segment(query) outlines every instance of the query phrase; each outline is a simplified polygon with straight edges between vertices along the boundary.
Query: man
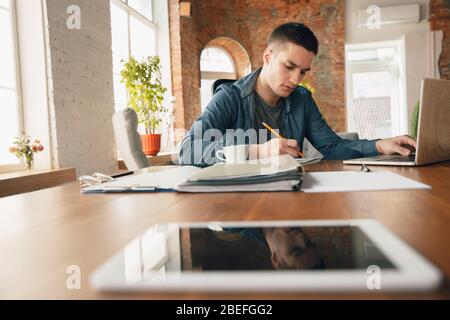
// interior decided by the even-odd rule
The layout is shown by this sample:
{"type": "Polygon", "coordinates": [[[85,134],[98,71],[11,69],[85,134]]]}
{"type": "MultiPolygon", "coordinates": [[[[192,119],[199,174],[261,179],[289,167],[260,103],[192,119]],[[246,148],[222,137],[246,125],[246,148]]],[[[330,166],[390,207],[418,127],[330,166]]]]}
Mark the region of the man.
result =
{"type": "Polygon", "coordinates": [[[270,36],[267,47],[263,54],[263,66],[259,69],[232,84],[221,85],[204,112],[196,121],[180,145],[179,159],[181,164],[191,164],[201,166],[211,165],[219,161],[214,154],[225,145],[248,143],[249,159],[262,158],[276,155],[289,154],[297,158],[305,137],[324,155],[325,159],[346,159],[383,154],[399,153],[403,155],[409,155],[416,145],[415,141],[406,135],[387,139],[350,141],[342,139],[331,130],[320,113],[309,91],[298,85],[310,69],[313,59],[318,52],[318,40],[310,29],[303,24],[291,22],[277,26],[270,36]],[[260,132],[265,129],[262,124],[264,122],[277,130],[283,138],[275,138],[269,137],[267,143],[261,135],[255,137],[249,131],[260,132]]]}
{"type": "Polygon", "coordinates": [[[301,227],[270,227],[268,228],[225,228],[224,231],[230,233],[237,233],[257,241],[261,244],[265,245],[269,248],[271,255],[271,261],[274,269],[325,269],[326,266],[324,258],[316,247],[316,245],[304,231],[301,227]]]}

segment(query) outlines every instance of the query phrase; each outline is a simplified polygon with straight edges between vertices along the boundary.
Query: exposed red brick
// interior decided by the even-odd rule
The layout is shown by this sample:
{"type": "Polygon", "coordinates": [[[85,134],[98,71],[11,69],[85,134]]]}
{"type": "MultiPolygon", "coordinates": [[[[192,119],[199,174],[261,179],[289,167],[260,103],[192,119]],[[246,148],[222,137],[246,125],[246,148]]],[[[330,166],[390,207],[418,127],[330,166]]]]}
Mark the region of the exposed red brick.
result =
{"type": "Polygon", "coordinates": [[[450,80],[450,6],[450,2],[442,0],[430,0],[430,16],[429,21],[431,30],[443,30],[442,51],[439,60],[438,65],[440,74],[442,79],[450,80]]]}
{"type": "MultiPolygon", "coordinates": [[[[344,53],[345,37],[344,0],[321,0],[317,1],[303,0],[238,0],[211,0],[207,1],[195,0],[191,1],[191,17],[180,17],[178,10],[179,0],[169,0],[172,55],[173,91],[177,98],[175,128],[189,128],[200,112],[200,54],[204,48],[214,42],[229,38],[239,43],[248,54],[252,70],[262,66],[262,56],[269,35],[277,25],[290,21],[303,22],[314,31],[320,42],[320,50],[308,79],[316,90],[315,99],[330,126],[337,131],[345,131],[345,95],[344,82],[345,76],[344,53]]],[[[222,46],[236,59],[232,49],[226,43],[222,46]]]]}

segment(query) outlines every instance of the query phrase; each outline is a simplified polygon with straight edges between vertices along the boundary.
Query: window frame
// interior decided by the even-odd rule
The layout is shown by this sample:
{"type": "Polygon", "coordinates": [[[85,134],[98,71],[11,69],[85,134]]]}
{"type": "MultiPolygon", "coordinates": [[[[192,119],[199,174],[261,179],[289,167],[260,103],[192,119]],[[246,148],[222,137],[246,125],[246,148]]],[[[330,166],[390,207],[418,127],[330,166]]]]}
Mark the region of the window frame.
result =
{"type": "Polygon", "coordinates": [[[200,59],[201,59],[201,55],[203,51],[204,50],[212,48],[218,49],[224,53],[229,59],[232,63],[233,70],[232,72],[210,71],[203,71],[200,69],[201,76],[199,77],[202,79],[208,80],[221,79],[227,79],[236,80],[237,78],[237,70],[236,63],[231,55],[227,50],[222,47],[218,46],[207,46],[201,51],[200,55],[200,59]]]}
{"type": "Polygon", "coordinates": [[[354,119],[353,90],[353,73],[385,71],[390,72],[392,81],[390,86],[391,94],[391,128],[393,136],[403,134],[407,128],[407,107],[405,101],[406,100],[404,86],[405,86],[404,71],[404,42],[396,40],[392,41],[388,41],[353,44],[349,44],[345,46],[346,92],[346,101],[347,131],[356,131],[356,125],[354,119]],[[365,61],[349,63],[347,56],[348,52],[376,49],[379,48],[393,48],[395,51],[395,55],[398,59],[383,61],[365,61]]]}
{"type": "MultiPolygon", "coordinates": [[[[0,88],[10,90],[14,90],[16,97],[16,104],[18,119],[18,130],[17,135],[19,135],[24,131],[25,127],[24,114],[21,81],[20,53],[19,41],[18,36],[17,14],[16,5],[15,1],[9,0],[9,8],[0,5],[0,10],[7,10],[10,14],[10,19],[12,34],[12,45],[14,53],[13,58],[15,72],[14,76],[15,80],[15,88],[4,87],[0,87],[0,88]]],[[[0,164],[0,173],[24,170],[25,168],[25,163],[22,159],[18,163],[0,164]]],[[[6,150],[1,152],[7,152],[6,150]]]]}
{"type": "MultiPolygon", "coordinates": [[[[148,19],[148,18],[144,16],[135,9],[128,5],[128,0],[123,1],[121,0],[110,0],[110,5],[112,3],[118,7],[126,12],[127,16],[127,36],[128,42],[127,47],[128,57],[131,57],[132,54],[131,49],[131,21],[130,17],[132,16],[148,27],[152,28],[155,34],[154,44],[155,46],[155,53],[157,56],[159,51],[157,38],[158,36],[158,28],[154,21],[153,17],[154,13],[154,0],[151,0],[150,3],[151,3],[152,19],[148,19]]],[[[114,94],[114,109],[116,113],[116,107],[117,105],[115,99],[115,91],[114,94]]],[[[113,77],[121,74],[115,74],[113,65],[113,74],[112,72],[113,77]]],[[[127,100],[127,104],[129,99],[128,92],[126,92],[127,100]]],[[[114,62],[114,56],[113,58],[113,64],[114,62]]]]}
{"type": "Polygon", "coordinates": [[[148,18],[143,15],[138,11],[132,7],[128,4],[128,0],[109,0],[119,6],[123,9],[128,11],[128,13],[132,13],[132,14],[137,16],[143,23],[150,23],[156,30],[156,24],[152,21],[154,21],[153,13],[154,15],[154,0],[150,0],[151,6],[152,15],[151,19],[148,18]]]}
{"type": "MultiPolygon", "coordinates": [[[[204,104],[204,101],[202,101],[202,89],[201,85],[203,80],[213,80],[222,79],[237,80],[238,76],[237,75],[237,68],[236,63],[234,59],[230,53],[224,48],[220,46],[215,45],[211,46],[208,46],[203,49],[200,54],[200,62],[199,60],[200,66],[200,104],[201,112],[204,111],[209,102],[204,104]],[[228,57],[232,64],[233,70],[232,72],[214,71],[201,71],[201,56],[204,50],[208,49],[210,48],[215,48],[220,50],[228,57]]],[[[206,88],[209,89],[211,88],[206,88]]]]}

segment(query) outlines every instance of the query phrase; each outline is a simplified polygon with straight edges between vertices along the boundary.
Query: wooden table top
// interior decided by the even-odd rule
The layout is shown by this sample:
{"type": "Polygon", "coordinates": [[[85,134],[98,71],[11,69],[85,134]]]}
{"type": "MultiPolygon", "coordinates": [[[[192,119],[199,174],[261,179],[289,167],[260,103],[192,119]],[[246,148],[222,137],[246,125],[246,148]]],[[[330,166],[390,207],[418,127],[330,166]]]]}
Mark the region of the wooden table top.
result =
{"type": "MultiPolygon", "coordinates": [[[[416,249],[444,272],[448,283],[450,276],[450,161],[418,168],[384,167],[372,167],[373,170],[394,172],[432,186],[432,190],[415,190],[306,194],[302,192],[194,194],[172,193],[104,194],[82,195],[76,182],[57,187],[0,199],[0,298],[15,299],[94,299],[117,298],[188,299],[289,299],[312,298],[450,298],[450,292],[448,284],[436,292],[424,293],[346,295],[332,294],[287,294],[259,293],[255,294],[237,293],[218,294],[189,292],[166,294],[109,294],[97,292],[89,286],[89,274],[138,235],[156,223],[181,222],[319,219],[376,219],[416,249]],[[78,265],[81,269],[81,290],[68,290],[65,283],[70,275],[66,272],[69,265],[78,265]]],[[[307,171],[360,170],[357,166],[344,165],[339,161],[325,161],[305,167],[307,171]]]]}

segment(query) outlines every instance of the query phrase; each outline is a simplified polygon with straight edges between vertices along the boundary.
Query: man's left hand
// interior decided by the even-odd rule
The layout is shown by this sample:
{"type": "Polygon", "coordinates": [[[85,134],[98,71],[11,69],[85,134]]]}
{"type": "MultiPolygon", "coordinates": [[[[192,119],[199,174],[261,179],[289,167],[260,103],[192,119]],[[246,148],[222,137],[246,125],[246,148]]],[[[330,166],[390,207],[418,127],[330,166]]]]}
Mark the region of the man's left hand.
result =
{"type": "Polygon", "coordinates": [[[395,154],[397,153],[406,156],[410,155],[412,151],[415,151],[416,147],[416,141],[412,138],[406,135],[402,135],[404,136],[400,136],[389,138],[378,140],[376,143],[376,147],[377,151],[381,154],[395,154]]]}

